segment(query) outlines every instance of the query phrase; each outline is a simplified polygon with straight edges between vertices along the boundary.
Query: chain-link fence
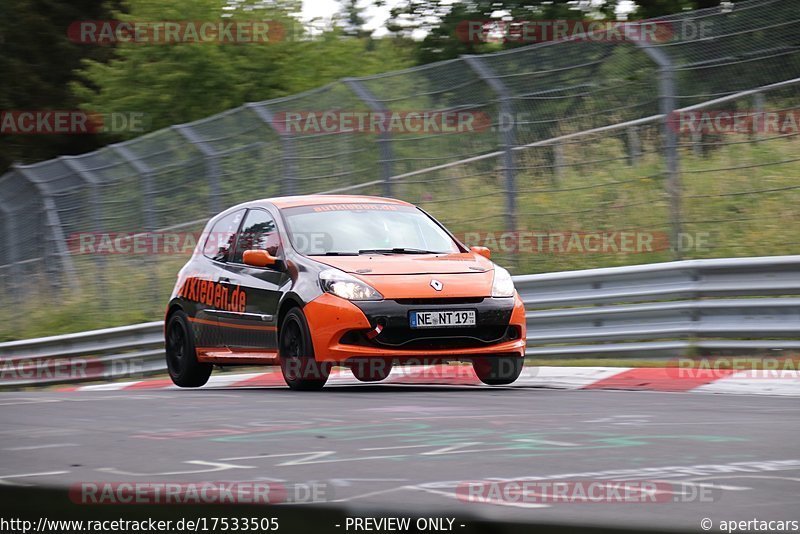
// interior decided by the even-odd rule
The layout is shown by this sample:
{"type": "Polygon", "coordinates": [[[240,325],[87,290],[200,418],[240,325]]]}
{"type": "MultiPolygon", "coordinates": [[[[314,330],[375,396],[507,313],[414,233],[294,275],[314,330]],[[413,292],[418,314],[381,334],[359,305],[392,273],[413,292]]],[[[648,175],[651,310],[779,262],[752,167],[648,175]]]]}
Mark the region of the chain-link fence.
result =
{"type": "Polygon", "coordinates": [[[389,195],[416,203],[440,219],[469,244],[490,246],[496,258],[519,274],[691,258],[796,253],[800,220],[800,112],[800,11],[795,0],[755,0],[658,19],[659,39],[635,38],[624,25],[621,38],[588,36],[536,44],[494,54],[468,57],[365,78],[342,80],[304,94],[248,105],[193,123],[176,126],[84,155],[15,167],[0,179],[0,282],[2,286],[0,339],[158,319],[185,254],[104,254],[82,249],[81,236],[149,232],[197,233],[209,216],[237,202],[280,195],[331,192],[389,195]],[[321,115],[430,113],[466,114],[470,128],[297,129],[297,118],[317,118],[321,115]]]}

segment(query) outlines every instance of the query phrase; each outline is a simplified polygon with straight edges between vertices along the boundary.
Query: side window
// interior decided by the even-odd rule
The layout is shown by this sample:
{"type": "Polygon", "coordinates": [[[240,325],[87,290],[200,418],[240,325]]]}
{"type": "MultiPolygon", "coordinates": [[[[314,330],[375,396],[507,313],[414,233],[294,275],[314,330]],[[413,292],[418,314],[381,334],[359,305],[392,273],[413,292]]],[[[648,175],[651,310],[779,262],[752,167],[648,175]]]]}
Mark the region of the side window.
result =
{"type": "Polygon", "coordinates": [[[270,214],[263,210],[255,209],[249,211],[237,240],[236,251],[231,261],[235,263],[242,263],[244,251],[249,250],[256,249],[267,250],[272,256],[279,257],[280,241],[275,222],[270,214]]]}
{"type": "Polygon", "coordinates": [[[217,261],[229,261],[232,250],[234,239],[245,210],[241,210],[230,214],[222,218],[213,225],[204,245],[203,254],[207,257],[217,261]]]}

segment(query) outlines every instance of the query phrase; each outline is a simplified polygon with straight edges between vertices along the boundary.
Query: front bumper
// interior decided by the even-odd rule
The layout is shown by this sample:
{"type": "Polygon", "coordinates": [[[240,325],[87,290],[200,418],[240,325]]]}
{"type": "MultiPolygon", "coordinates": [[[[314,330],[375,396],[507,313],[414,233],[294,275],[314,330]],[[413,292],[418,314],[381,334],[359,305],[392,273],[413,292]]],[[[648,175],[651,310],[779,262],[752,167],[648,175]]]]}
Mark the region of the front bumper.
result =
{"type": "Polygon", "coordinates": [[[405,299],[353,302],[326,293],[306,305],[304,311],[310,327],[316,360],[342,363],[352,359],[375,358],[393,359],[398,363],[410,362],[431,363],[438,361],[465,359],[488,355],[524,356],[526,331],[524,307],[518,295],[512,298],[405,299]],[[450,327],[423,329],[410,329],[409,324],[409,312],[427,310],[476,310],[476,327],[450,327]],[[375,332],[380,324],[380,334],[375,332]]]}

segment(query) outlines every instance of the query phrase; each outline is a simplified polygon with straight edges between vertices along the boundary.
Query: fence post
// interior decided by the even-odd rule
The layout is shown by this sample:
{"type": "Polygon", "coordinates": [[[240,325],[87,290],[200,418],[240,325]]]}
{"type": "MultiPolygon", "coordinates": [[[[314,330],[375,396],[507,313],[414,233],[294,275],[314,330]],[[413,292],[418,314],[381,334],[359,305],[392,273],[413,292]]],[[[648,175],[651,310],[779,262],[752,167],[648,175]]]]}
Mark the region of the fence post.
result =
{"type": "Polygon", "coordinates": [[[296,159],[293,139],[278,127],[275,123],[273,113],[269,109],[255,103],[247,103],[244,107],[253,111],[257,117],[280,136],[282,144],[283,178],[281,182],[281,195],[291,195],[296,194],[296,159]]]}
{"type": "Polygon", "coordinates": [[[485,63],[482,59],[476,56],[463,55],[461,57],[465,62],[492,90],[498,96],[500,104],[500,117],[512,117],[511,126],[504,126],[498,120],[498,130],[500,134],[499,143],[503,151],[503,165],[506,194],[506,217],[507,231],[513,232],[517,230],[516,213],[517,215],[516,200],[515,169],[513,149],[516,144],[516,138],[515,131],[517,127],[516,120],[513,119],[513,109],[510,93],[506,87],[485,63]]]}
{"type": "MultiPolygon", "coordinates": [[[[392,197],[392,183],[394,155],[393,155],[391,134],[385,129],[379,133],[378,141],[380,156],[381,178],[383,181],[383,196],[392,197]]],[[[367,88],[362,84],[360,80],[353,78],[343,78],[343,83],[349,87],[353,92],[361,100],[373,111],[381,113],[389,113],[389,109],[367,88]]]]}
{"type": "MultiPolygon", "coordinates": [[[[630,41],[658,65],[659,75],[658,83],[659,89],[659,112],[663,115],[662,124],[662,129],[664,140],[664,153],[666,172],[666,189],[669,199],[669,203],[671,234],[671,242],[673,246],[673,256],[676,260],[681,259],[680,238],[682,231],[682,199],[678,149],[678,135],[672,121],[672,114],[676,108],[675,71],[670,57],[664,52],[644,40],[632,36],[630,41]]],[[[624,31],[628,32],[633,30],[629,27],[624,31]]]]}
{"type": "Polygon", "coordinates": [[[665,142],[665,154],[667,174],[667,188],[670,205],[670,215],[672,230],[673,253],[675,260],[680,260],[682,256],[681,246],[682,222],[682,196],[678,149],[678,138],[677,133],[672,125],[671,115],[675,109],[674,71],[670,61],[666,65],[661,67],[659,79],[661,103],[661,112],[664,116],[663,127],[665,142]]]}
{"type": "MultiPolygon", "coordinates": [[[[20,280],[18,251],[17,242],[18,237],[16,233],[15,217],[12,209],[3,202],[3,197],[0,196],[0,213],[2,213],[5,220],[5,248],[1,251],[4,255],[3,265],[8,267],[8,272],[0,275],[4,281],[3,286],[4,294],[9,296],[12,303],[17,304],[20,300],[20,296],[19,286],[16,281],[20,280]]],[[[0,177],[0,182],[11,176],[11,172],[0,177]]],[[[15,314],[11,314],[12,320],[15,314]]]]}
{"type": "Polygon", "coordinates": [[[702,132],[698,131],[694,131],[691,133],[692,145],[692,151],[695,157],[699,157],[703,155],[703,137],[702,132]]]}
{"type": "Polygon", "coordinates": [[[191,144],[197,147],[199,151],[203,154],[206,165],[206,172],[209,188],[209,214],[212,215],[221,211],[220,195],[221,193],[219,180],[220,174],[218,152],[206,142],[192,129],[190,124],[173,125],[171,129],[175,131],[191,144]]]}
{"type": "Polygon", "coordinates": [[[630,166],[638,166],[641,155],[641,140],[639,134],[639,127],[634,126],[627,128],[628,145],[629,157],[628,161],[630,166]]]}
{"type": "Polygon", "coordinates": [[[557,141],[553,146],[554,173],[556,184],[563,178],[565,165],[564,150],[563,144],[557,141]]]}
{"type": "MultiPolygon", "coordinates": [[[[27,169],[24,166],[15,164],[11,167],[16,171],[24,178],[34,185],[42,197],[42,201],[45,213],[46,225],[48,228],[48,233],[53,243],[55,252],[54,255],[60,257],[60,261],[63,267],[68,283],[77,289],[78,281],[75,269],[68,248],[56,206],[51,193],[47,187],[46,182],[40,180],[36,177],[27,169]]],[[[54,276],[53,281],[59,278],[54,276]]]]}
{"type": "Polygon", "coordinates": [[[766,129],[765,119],[766,119],[765,113],[766,101],[764,94],[759,92],[754,95],[754,100],[755,116],[752,122],[755,126],[755,130],[754,134],[757,139],[763,137],[766,129]]]}
{"type": "MultiPolygon", "coordinates": [[[[80,159],[73,156],[62,156],[57,158],[68,168],[81,178],[89,186],[90,201],[94,223],[92,226],[92,230],[99,233],[108,230],[101,227],[103,217],[101,206],[101,201],[98,189],[101,182],[92,172],[88,170],[80,163],[80,159]]],[[[107,298],[108,290],[106,282],[106,257],[102,254],[94,254],[93,258],[96,263],[98,271],[96,274],[95,279],[99,280],[101,285],[98,297],[101,307],[106,308],[108,304],[107,298]]]]}
{"type": "MultiPolygon", "coordinates": [[[[140,176],[142,180],[143,206],[145,232],[154,232],[157,228],[157,222],[153,184],[153,170],[138,158],[123,144],[118,144],[110,145],[110,148],[116,151],[125,160],[129,163],[140,176]]],[[[143,261],[147,268],[155,271],[156,262],[154,256],[148,254],[143,261]]],[[[160,297],[158,284],[151,284],[151,297],[154,303],[158,301],[160,297]]]]}
{"type": "Polygon", "coordinates": [[[140,176],[142,180],[143,206],[145,231],[151,232],[155,230],[157,226],[156,210],[154,208],[153,177],[153,171],[149,166],[144,163],[123,144],[115,144],[109,146],[122,156],[134,169],[140,176]]]}

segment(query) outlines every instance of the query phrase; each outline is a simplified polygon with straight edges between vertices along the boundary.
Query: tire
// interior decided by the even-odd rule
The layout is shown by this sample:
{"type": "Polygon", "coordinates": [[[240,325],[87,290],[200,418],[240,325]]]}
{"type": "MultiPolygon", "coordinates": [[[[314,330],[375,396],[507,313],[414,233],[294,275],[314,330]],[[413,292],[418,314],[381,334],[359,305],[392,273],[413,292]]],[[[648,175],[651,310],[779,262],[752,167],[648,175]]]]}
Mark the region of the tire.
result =
{"type": "Polygon", "coordinates": [[[187,316],[183,311],[176,311],[171,316],[167,324],[165,339],[165,348],[167,365],[170,377],[175,385],[182,387],[199,387],[206,384],[211,374],[213,368],[212,364],[198,362],[196,355],[194,335],[187,316]]]}
{"type": "Polygon", "coordinates": [[[480,381],[488,385],[507,385],[516,381],[521,373],[524,363],[524,358],[512,356],[499,356],[495,357],[488,357],[477,359],[473,361],[473,368],[480,381]]]}
{"type": "Polygon", "coordinates": [[[279,357],[282,374],[289,388],[293,390],[314,391],[322,389],[326,382],[330,373],[331,365],[326,363],[319,363],[315,360],[313,346],[308,325],[303,313],[299,308],[293,308],[288,311],[281,324],[279,335],[279,357]]]}
{"type": "Polygon", "coordinates": [[[371,359],[359,359],[352,362],[350,368],[356,379],[362,382],[377,382],[386,379],[389,375],[392,369],[393,365],[392,361],[376,358],[371,359]]]}

